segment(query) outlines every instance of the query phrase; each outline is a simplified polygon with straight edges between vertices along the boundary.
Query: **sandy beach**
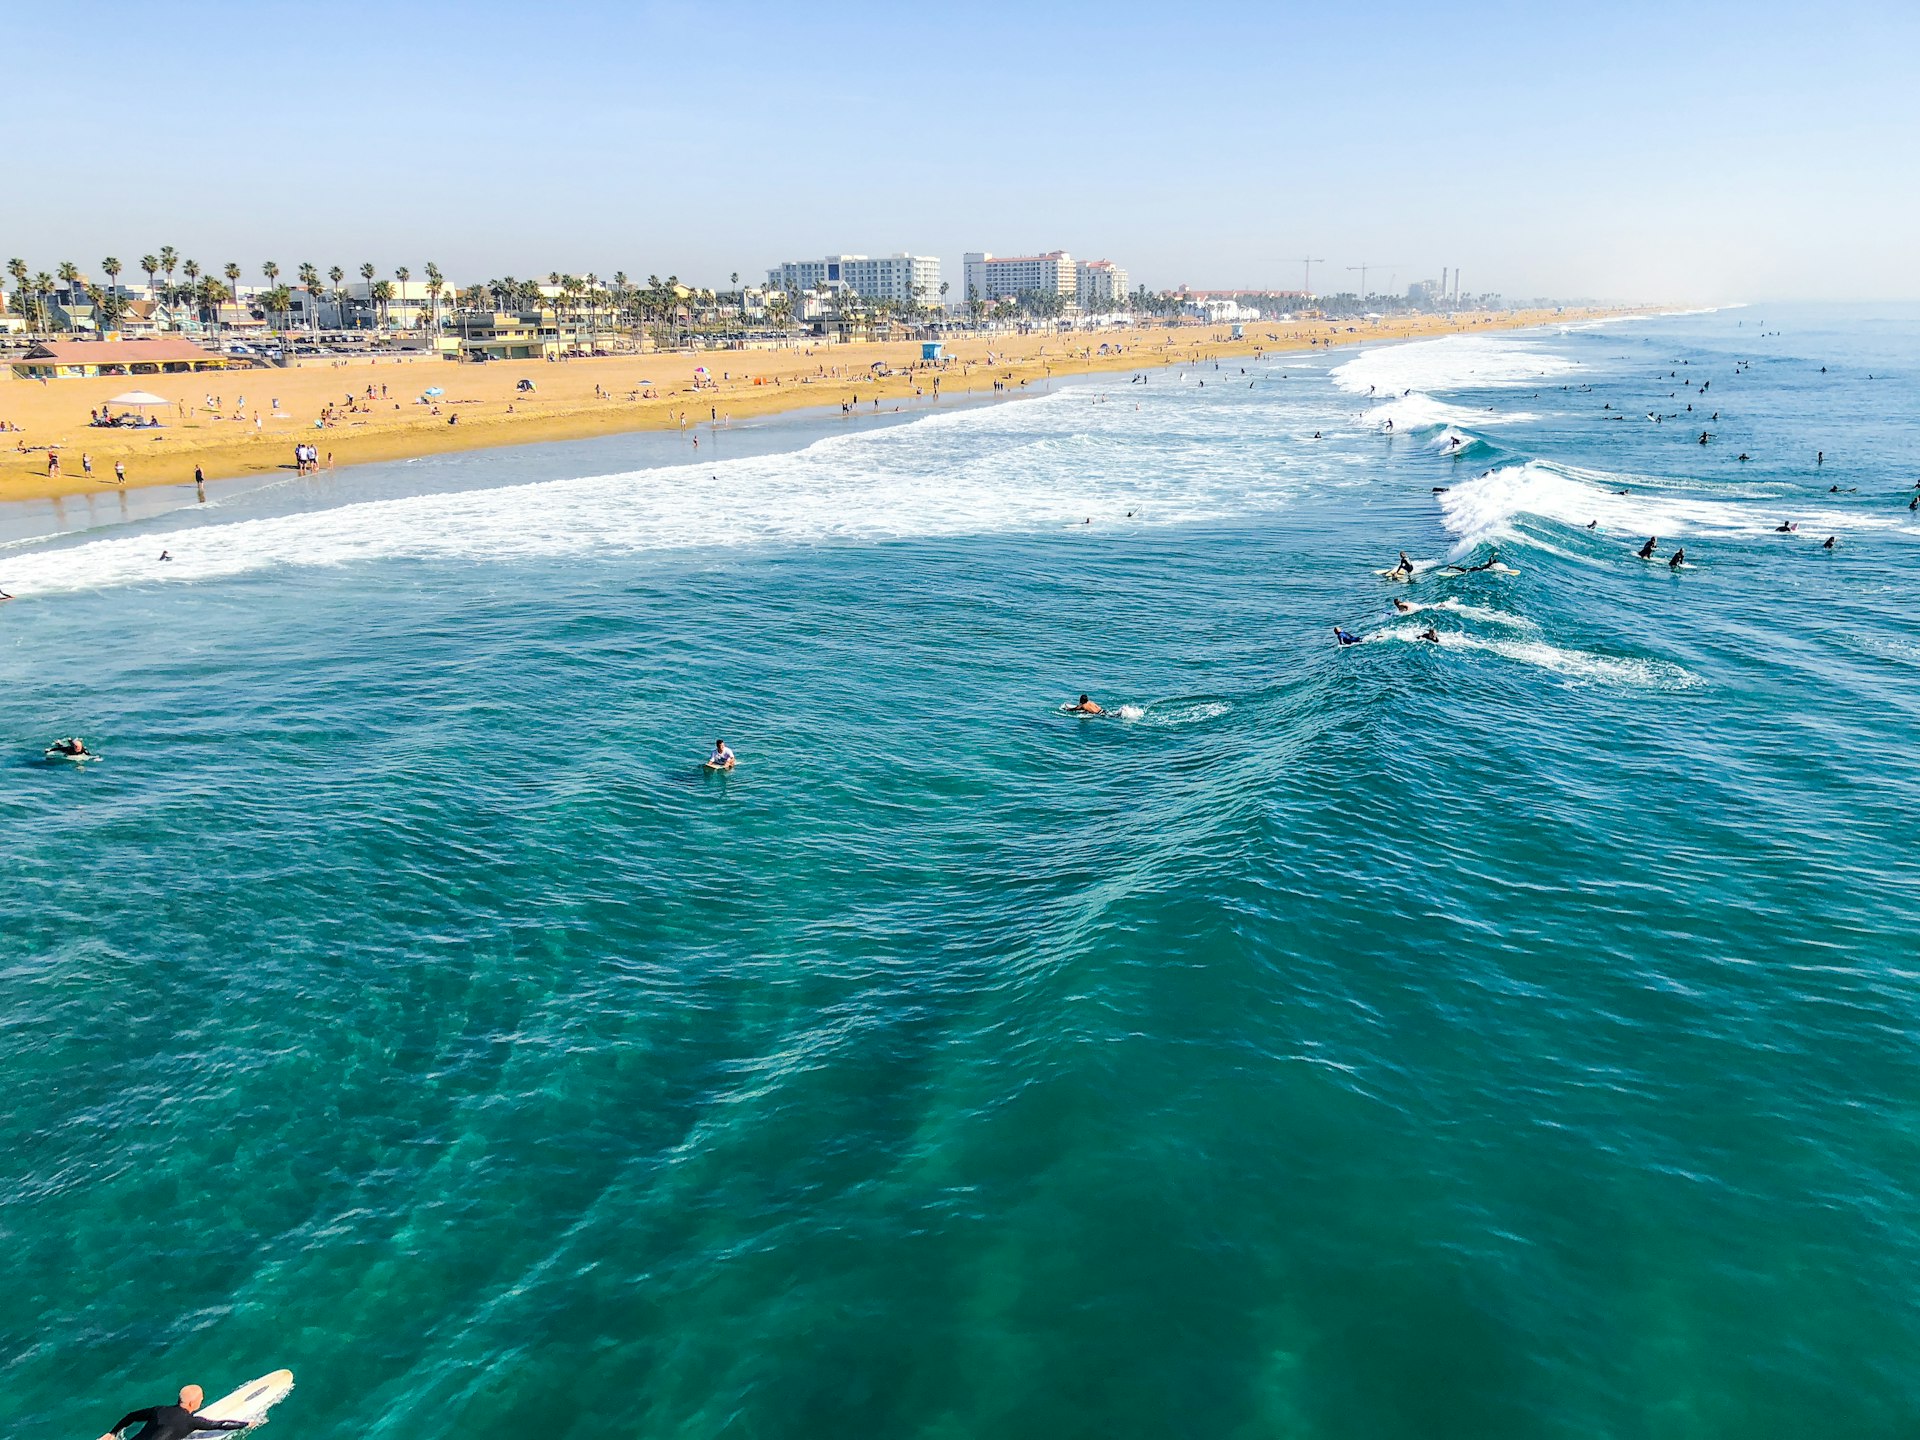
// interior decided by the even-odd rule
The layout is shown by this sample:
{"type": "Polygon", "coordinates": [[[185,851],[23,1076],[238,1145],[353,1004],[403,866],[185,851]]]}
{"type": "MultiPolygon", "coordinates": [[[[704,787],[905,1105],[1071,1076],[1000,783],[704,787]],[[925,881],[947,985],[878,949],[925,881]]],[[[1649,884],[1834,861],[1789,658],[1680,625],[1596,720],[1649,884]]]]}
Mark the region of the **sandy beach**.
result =
{"type": "Polygon", "coordinates": [[[776,351],[678,352],[554,362],[529,361],[458,365],[431,359],[368,359],[271,369],[42,382],[0,378],[0,421],[9,426],[0,455],[0,500],[24,500],[112,489],[118,462],[128,487],[191,484],[197,466],[210,482],[292,469],[294,445],[307,442],[336,467],[456,450],[577,438],[637,429],[687,429],[690,447],[703,428],[775,412],[849,403],[883,411],[918,397],[953,397],[991,393],[996,382],[1014,392],[1052,377],[1123,371],[1274,351],[1576,321],[1609,311],[1521,311],[1340,324],[1282,321],[1250,323],[1238,342],[1225,326],[1158,326],[1085,335],[966,335],[949,340],[945,366],[921,366],[919,342],[839,344],[776,351]],[[133,388],[163,397],[158,429],[93,428],[89,413],[133,388]],[[47,454],[57,446],[61,473],[48,475],[47,454]],[[876,377],[874,363],[883,361],[895,373],[876,377]],[[422,399],[428,387],[441,387],[443,396],[422,399]]]}

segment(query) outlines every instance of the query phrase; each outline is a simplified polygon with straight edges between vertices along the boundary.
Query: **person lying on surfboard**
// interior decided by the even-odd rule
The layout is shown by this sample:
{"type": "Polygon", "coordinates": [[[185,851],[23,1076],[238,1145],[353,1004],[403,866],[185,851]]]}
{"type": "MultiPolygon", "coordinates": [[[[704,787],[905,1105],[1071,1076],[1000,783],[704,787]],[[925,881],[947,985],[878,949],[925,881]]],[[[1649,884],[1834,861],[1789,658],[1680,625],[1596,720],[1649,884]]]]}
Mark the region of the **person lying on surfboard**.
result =
{"type": "Polygon", "coordinates": [[[1094,715],[1100,715],[1106,713],[1098,703],[1091,700],[1089,695],[1083,693],[1075,704],[1067,708],[1073,712],[1094,715]]]}
{"type": "Polygon", "coordinates": [[[121,1432],[136,1423],[143,1423],[144,1428],[131,1440],[182,1440],[198,1431],[213,1430],[223,1431],[247,1429],[251,1422],[242,1420],[214,1420],[195,1414],[204,1402],[204,1392],[199,1385],[190,1384],[180,1388],[178,1404],[145,1408],[129,1413],[99,1439],[117,1440],[121,1432]]]}

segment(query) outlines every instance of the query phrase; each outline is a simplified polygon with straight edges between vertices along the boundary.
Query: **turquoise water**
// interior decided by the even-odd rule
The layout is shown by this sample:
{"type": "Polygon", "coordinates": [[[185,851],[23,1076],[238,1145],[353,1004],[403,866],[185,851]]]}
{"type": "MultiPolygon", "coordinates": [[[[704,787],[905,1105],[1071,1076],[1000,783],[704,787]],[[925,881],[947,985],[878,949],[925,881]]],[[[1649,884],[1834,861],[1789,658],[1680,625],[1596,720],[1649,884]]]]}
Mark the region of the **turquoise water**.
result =
{"type": "Polygon", "coordinates": [[[1914,608],[1920,313],[1750,309],[1111,380],[901,424],[812,419],[710,437],[697,466],[657,436],[366,468],[0,549],[0,732],[16,759],[0,773],[0,1048],[9,1094],[0,1160],[0,1383],[16,1433],[87,1435],[191,1379],[215,1393],[282,1364],[300,1377],[269,1433],[312,1440],[603,1436],[1790,1437],[1896,1434],[1917,1410],[1920,1068],[1913,811],[1920,798],[1920,623],[1914,608]],[[108,757],[85,770],[34,763],[47,739],[78,731],[108,757]],[[1122,715],[1077,721],[1058,707],[1084,689],[1122,715]],[[698,768],[716,734],[741,754],[730,777],[698,768]],[[1407,587],[1376,576],[1403,547],[1423,568],[1407,587]],[[1693,568],[1634,559],[1649,533],[1693,568]]]}

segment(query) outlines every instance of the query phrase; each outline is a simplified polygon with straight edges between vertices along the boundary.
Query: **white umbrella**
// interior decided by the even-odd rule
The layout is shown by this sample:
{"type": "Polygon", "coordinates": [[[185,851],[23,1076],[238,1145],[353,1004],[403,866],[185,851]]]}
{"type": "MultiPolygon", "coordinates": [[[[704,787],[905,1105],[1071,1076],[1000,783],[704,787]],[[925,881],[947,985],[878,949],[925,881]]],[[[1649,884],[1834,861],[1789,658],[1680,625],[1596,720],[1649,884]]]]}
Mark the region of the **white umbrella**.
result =
{"type": "Polygon", "coordinates": [[[161,406],[171,403],[163,398],[146,391],[132,391],[113,398],[107,402],[110,406],[128,406],[132,407],[153,406],[161,406]]]}

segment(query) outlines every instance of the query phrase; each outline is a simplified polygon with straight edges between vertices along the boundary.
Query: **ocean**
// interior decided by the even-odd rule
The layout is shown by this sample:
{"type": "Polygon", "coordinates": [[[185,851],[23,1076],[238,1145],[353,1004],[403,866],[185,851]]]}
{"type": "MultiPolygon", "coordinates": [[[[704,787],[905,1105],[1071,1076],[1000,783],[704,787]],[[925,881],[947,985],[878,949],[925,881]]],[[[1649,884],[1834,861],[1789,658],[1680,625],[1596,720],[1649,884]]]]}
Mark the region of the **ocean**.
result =
{"type": "Polygon", "coordinates": [[[20,513],[0,558],[0,942],[1,1384],[12,1434],[84,1436],[194,1380],[215,1395],[280,1365],[299,1377],[268,1433],[290,1440],[647,1437],[1862,1437],[1902,1433],[1920,1410],[1920,944],[1916,944],[1920,308],[1748,307],[1103,377],[996,404],[894,417],[807,416],[731,430],[523,447],[222,490],[208,507],[20,513]],[[80,733],[103,761],[43,764],[48,741],[80,733]],[[700,768],[716,737],[739,752],[731,775],[700,768]],[[1083,691],[1114,714],[1064,714],[1083,691]]]}

